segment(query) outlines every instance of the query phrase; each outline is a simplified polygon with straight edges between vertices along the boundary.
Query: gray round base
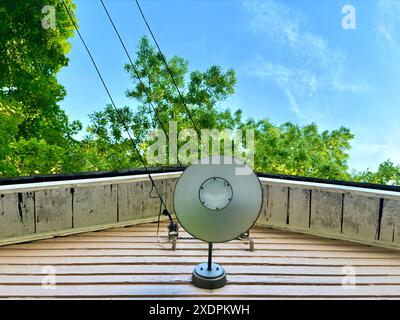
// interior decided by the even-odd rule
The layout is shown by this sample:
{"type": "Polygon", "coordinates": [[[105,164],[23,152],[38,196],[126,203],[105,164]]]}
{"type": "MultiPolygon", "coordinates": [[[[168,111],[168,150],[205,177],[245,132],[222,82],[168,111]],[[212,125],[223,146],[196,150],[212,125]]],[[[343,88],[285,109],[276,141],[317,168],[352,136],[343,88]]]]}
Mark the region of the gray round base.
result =
{"type": "Polygon", "coordinates": [[[220,266],[218,264],[212,263],[212,267],[211,270],[208,270],[208,263],[202,263],[197,265],[194,270],[192,274],[192,283],[196,286],[201,288],[210,289],[215,289],[223,287],[227,283],[225,270],[220,266]]]}

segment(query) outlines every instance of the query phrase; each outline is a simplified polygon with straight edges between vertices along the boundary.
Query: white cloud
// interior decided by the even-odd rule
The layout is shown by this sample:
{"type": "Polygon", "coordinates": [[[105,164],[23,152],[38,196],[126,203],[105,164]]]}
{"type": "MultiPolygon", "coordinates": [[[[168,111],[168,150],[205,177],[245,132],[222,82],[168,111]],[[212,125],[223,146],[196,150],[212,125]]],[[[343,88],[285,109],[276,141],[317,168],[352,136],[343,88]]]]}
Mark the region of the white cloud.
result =
{"type": "Polygon", "coordinates": [[[350,167],[360,171],[365,170],[368,168],[371,170],[377,170],[379,164],[389,159],[396,164],[400,164],[400,151],[399,147],[400,143],[400,134],[387,136],[379,142],[368,142],[368,139],[357,139],[353,141],[351,154],[350,167]]]}
{"type": "Polygon", "coordinates": [[[247,66],[247,70],[250,74],[267,79],[274,79],[288,99],[290,105],[291,111],[295,113],[298,117],[302,118],[304,114],[298,104],[297,99],[299,95],[304,96],[308,95],[311,97],[317,89],[317,81],[315,75],[305,70],[297,70],[291,69],[279,64],[274,64],[267,62],[260,56],[258,56],[255,62],[247,66]]]}
{"type": "Polygon", "coordinates": [[[376,31],[379,39],[383,41],[388,44],[390,48],[394,50],[396,53],[400,53],[400,1],[396,0],[379,0],[377,4],[376,31]]]}
{"type": "Polygon", "coordinates": [[[284,62],[279,58],[274,62],[258,55],[253,63],[247,65],[247,70],[250,74],[276,81],[289,100],[292,111],[300,118],[309,118],[310,114],[319,115],[325,111],[321,109],[321,98],[326,98],[326,93],[332,94],[348,92],[357,94],[373,90],[370,86],[354,80],[351,75],[347,73],[345,65],[346,55],[338,49],[330,47],[326,39],[312,30],[309,19],[303,14],[277,1],[269,0],[262,1],[256,0],[244,1],[244,6],[251,16],[249,27],[250,31],[264,38],[269,45],[274,51],[281,52],[290,63],[284,62]]]}

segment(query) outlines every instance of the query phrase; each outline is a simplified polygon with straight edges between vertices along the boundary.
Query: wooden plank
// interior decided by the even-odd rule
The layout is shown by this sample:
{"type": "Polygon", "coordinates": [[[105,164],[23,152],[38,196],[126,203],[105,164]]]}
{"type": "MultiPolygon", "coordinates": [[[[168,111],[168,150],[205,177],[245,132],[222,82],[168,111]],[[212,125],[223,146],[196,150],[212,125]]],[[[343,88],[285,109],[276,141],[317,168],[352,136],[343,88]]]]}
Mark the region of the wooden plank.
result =
{"type": "MultiPolygon", "coordinates": [[[[131,237],[90,237],[78,235],[75,237],[62,237],[50,239],[39,240],[35,243],[98,243],[99,245],[103,243],[128,243],[132,244],[137,243],[145,243],[152,244],[160,242],[155,236],[130,238],[131,237]]],[[[339,246],[352,246],[352,243],[340,240],[324,239],[325,238],[317,239],[298,238],[296,239],[285,238],[267,239],[260,238],[256,240],[256,244],[289,244],[300,245],[307,244],[314,245],[339,246]]],[[[194,244],[205,243],[195,238],[180,238],[177,242],[184,244],[194,244]]],[[[244,244],[248,242],[241,240],[233,240],[228,242],[231,244],[244,244]]],[[[225,243],[221,243],[221,247],[223,247],[225,243]]],[[[162,239],[167,240],[165,235],[162,239]]]]}
{"type": "Polygon", "coordinates": [[[260,177],[259,180],[263,183],[271,185],[289,187],[300,187],[309,189],[322,191],[342,194],[347,192],[363,196],[381,197],[389,199],[399,200],[399,192],[395,191],[381,190],[372,188],[356,187],[342,185],[338,185],[327,183],[320,183],[304,181],[269,178],[260,177]]]}
{"type": "Polygon", "coordinates": [[[155,297],[170,296],[189,296],[198,297],[212,295],[215,297],[225,295],[240,297],[242,296],[251,297],[269,297],[273,296],[294,297],[325,297],[360,296],[369,297],[373,296],[378,297],[400,297],[400,286],[396,285],[390,286],[381,285],[369,286],[357,286],[351,290],[341,286],[323,285],[320,286],[308,285],[301,286],[297,285],[272,285],[268,286],[262,285],[228,285],[217,290],[206,290],[198,288],[190,284],[182,284],[134,285],[129,284],[123,285],[107,285],[105,284],[100,286],[96,285],[82,285],[78,286],[62,285],[57,285],[54,290],[46,289],[38,285],[17,285],[0,288],[0,296],[7,297],[39,296],[44,297],[94,297],[103,296],[124,298],[125,297],[138,297],[151,296],[155,297]]]}
{"type": "MultiPolygon", "coordinates": [[[[157,243],[158,241],[154,234],[153,236],[143,237],[92,237],[78,235],[74,237],[63,237],[52,239],[39,240],[38,243],[150,243],[157,243]]],[[[338,245],[348,246],[350,244],[344,241],[320,238],[321,239],[294,238],[296,239],[284,238],[271,238],[273,239],[265,238],[259,238],[256,240],[256,244],[315,244],[338,245]]],[[[178,242],[183,243],[201,243],[201,241],[195,238],[184,238],[182,239],[178,239],[178,242]]],[[[228,243],[236,244],[241,243],[245,243],[244,241],[238,240],[233,240],[228,243]]]]}
{"type": "MultiPolygon", "coordinates": [[[[58,285],[69,284],[76,284],[78,285],[87,284],[159,284],[163,283],[168,284],[188,284],[192,281],[189,274],[172,275],[111,275],[110,276],[98,275],[91,277],[75,275],[69,276],[58,276],[56,279],[58,285]]],[[[283,276],[245,275],[228,275],[229,285],[236,284],[258,284],[267,285],[288,283],[286,284],[307,285],[341,285],[343,277],[337,276],[331,276],[327,277],[321,276],[297,276],[293,275],[283,276]]],[[[33,275],[0,276],[0,284],[2,285],[31,284],[29,285],[41,284],[43,276],[33,275]]],[[[400,285],[400,276],[383,276],[369,277],[361,276],[357,278],[357,285],[371,285],[375,284],[400,285]]]]}
{"type": "MultiPolygon", "coordinates": [[[[56,275],[100,275],[123,274],[127,275],[134,274],[184,274],[191,273],[194,267],[193,264],[172,264],[160,265],[151,264],[147,265],[59,265],[55,266],[56,275]]],[[[265,265],[256,265],[252,266],[244,265],[227,265],[223,265],[228,274],[246,274],[251,275],[255,274],[270,275],[330,275],[343,276],[345,273],[342,266],[287,266],[265,265]]],[[[42,275],[44,270],[42,265],[0,265],[0,274],[5,275],[42,275]]],[[[359,266],[355,268],[357,276],[365,275],[363,276],[387,275],[400,276],[400,267],[394,266],[359,266]]]]}
{"type": "MultiPolygon", "coordinates": [[[[93,265],[147,265],[151,264],[164,265],[169,265],[173,264],[178,265],[194,265],[206,261],[205,257],[181,256],[147,256],[115,257],[101,257],[96,257],[5,257],[0,257],[0,265],[93,265]]],[[[349,265],[354,266],[395,266],[400,267],[400,259],[365,259],[315,258],[293,257],[259,257],[255,256],[251,257],[224,257],[216,256],[214,261],[225,266],[230,265],[254,266],[259,265],[271,266],[275,265],[280,266],[345,266],[349,265]]]]}
{"type": "MultiPolygon", "coordinates": [[[[171,244],[149,243],[94,243],[88,242],[84,243],[78,242],[71,242],[65,243],[59,242],[45,243],[34,242],[25,244],[23,248],[16,245],[10,245],[9,248],[21,250],[32,249],[104,249],[120,249],[143,250],[148,250],[164,248],[170,250],[171,244]]],[[[290,244],[261,244],[256,244],[256,251],[261,250],[301,250],[318,251],[322,250],[329,251],[345,251],[368,252],[372,249],[367,246],[352,245],[318,244],[298,244],[294,243],[290,244]]],[[[216,250],[238,250],[236,249],[248,250],[249,246],[245,243],[237,242],[235,243],[229,242],[221,244],[217,243],[212,247],[216,250]]],[[[202,242],[186,243],[177,241],[177,250],[191,250],[204,249],[208,248],[208,244],[202,242]]]]}
{"type": "Polygon", "coordinates": [[[108,223],[117,222],[117,185],[106,185],[102,186],[99,186],[87,188],[76,188],[74,196],[74,208],[73,212],[74,220],[74,227],[79,227],[103,224],[108,223]]]}
{"type": "Polygon", "coordinates": [[[166,204],[168,209],[171,214],[175,214],[174,210],[173,201],[173,197],[176,184],[178,180],[179,179],[176,178],[172,179],[166,179],[166,204]]]}
{"type": "MultiPolygon", "coordinates": [[[[298,232],[274,228],[255,226],[251,229],[251,234],[265,234],[282,235],[303,234],[298,232]]],[[[156,230],[157,228],[157,223],[155,222],[151,224],[151,227],[137,225],[135,226],[131,226],[126,227],[124,230],[121,230],[121,233],[128,232],[126,233],[133,232],[141,233],[150,231],[152,232],[156,230]]],[[[166,229],[168,225],[167,221],[169,220],[165,219],[163,219],[165,220],[160,222],[160,229],[166,229]]],[[[115,230],[110,229],[109,230],[105,230],[102,232],[114,232],[115,230]]],[[[184,230],[182,226],[180,226],[180,230],[184,230]]],[[[311,236],[313,235],[309,235],[307,236],[311,236]]],[[[313,237],[317,237],[319,236],[315,236],[313,237]]]]}
{"type": "MultiPolygon", "coordinates": [[[[280,236],[273,236],[275,235],[268,236],[254,235],[250,235],[252,239],[256,242],[265,240],[276,241],[282,240],[282,241],[286,240],[292,241],[299,240],[299,241],[303,240],[312,241],[312,240],[319,241],[330,240],[325,238],[318,238],[311,236],[306,235],[302,238],[301,235],[295,235],[294,237],[280,236]]],[[[101,234],[102,235],[89,234],[81,235],[92,239],[105,237],[109,238],[113,241],[115,241],[111,239],[126,238],[132,240],[138,239],[139,241],[143,238],[154,238],[156,234],[156,230],[155,232],[144,233],[130,234],[120,235],[120,236],[113,234],[109,236],[101,234]]],[[[180,231],[178,240],[184,240],[195,239],[190,235],[180,231]]],[[[168,233],[164,230],[163,230],[158,233],[159,237],[167,237],[168,233]]],[[[343,241],[341,240],[332,240],[335,241],[343,241]]],[[[236,241],[235,239],[231,241],[236,241]]]]}
{"type": "Polygon", "coordinates": [[[344,196],[343,221],[342,231],[344,235],[354,239],[369,241],[375,240],[377,232],[377,225],[379,209],[379,198],[373,197],[368,197],[346,193],[344,196]]]}
{"type": "Polygon", "coordinates": [[[288,188],[269,185],[268,188],[268,198],[267,217],[267,221],[268,225],[278,226],[282,225],[286,225],[287,211],[288,188]]]}
{"type": "Polygon", "coordinates": [[[342,194],[338,193],[329,192],[323,191],[313,190],[311,196],[311,217],[310,226],[311,230],[320,234],[332,235],[336,235],[340,234],[341,228],[342,200],[342,194]]]}
{"type": "Polygon", "coordinates": [[[143,197],[142,182],[135,182],[131,183],[120,184],[117,186],[118,190],[118,196],[117,200],[118,210],[118,221],[126,221],[138,219],[141,219],[143,215],[143,197]]]}
{"type": "Polygon", "coordinates": [[[42,191],[38,191],[35,193],[36,207],[36,233],[52,231],[65,229],[73,227],[73,218],[72,213],[73,199],[73,195],[70,188],[55,188],[42,191]]]}
{"type": "MultiPolygon", "coordinates": [[[[95,275],[90,277],[83,275],[62,275],[56,276],[56,281],[58,285],[68,284],[71,285],[94,284],[98,285],[105,284],[147,284],[151,285],[156,284],[189,284],[191,281],[191,273],[185,274],[170,274],[164,275],[160,274],[154,275],[95,275]]],[[[228,285],[237,284],[245,285],[247,284],[251,285],[255,284],[266,285],[292,284],[293,285],[341,285],[344,276],[316,276],[278,275],[246,275],[228,274],[228,285]]],[[[43,279],[43,275],[0,275],[0,285],[15,285],[20,284],[29,285],[41,284],[43,279]]],[[[400,285],[400,276],[376,276],[372,277],[366,276],[358,276],[356,279],[356,285],[372,285],[376,284],[395,285],[400,285]]]]}
{"type": "MultiPolygon", "coordinates": [[[[268,188],[269,188],[267,184],[261,184],[262,188],[263,198],[263,203],[259,217],[256,223],[263,226],[267,225],[267,219],[268,201],[268,188]]],[[[255,228],[251,229],[254,230],[254,229],[255,228]]]]}
{"type": "MultiPolygon", "coordinates": [[[[269,226],[255,226],[251,229],[253,233],[254,232],[261,232],[263,233],[267,231],[270,232],[282,234],[293,234],[293,231],[284,230],[269,226]]],[[[154,223],[149,223],[141,226],[135,225],[126,228],[125,231],[130,231],[131,229],[134,231],[139,231],[139,232],[143,231],[154,230],[154,228],[157,228],[157,222],[152,222],[154,223]]],[[[163,219],[165,220],[160,222],[160,226],[164,226],[164,227],[168,226],[169,222],[168,219],[163,219]]],[[[105,232],[109,232],[106,229],[105,232]]],[[[114,230],[109,230],[110,232],[114,230]]]]}
{"type": "Polygon", "coordinates": [[[290,188],[289,214],[289,225],[295,229],[305,230],[309,228],[309,216],[310,194],[310,190],[302,188],[290,188]]]}
{"type": "Polygon", "coordinates": [[[400,244],[400,201],[398,200],[384,199],[382,214],[380,229],[380,235],[379,240],[388,243],[393,243],[400,244]]]}
{"type": "MultiPolygon", "coordinates": [[[[71,228],[58,231],[43,232],[38,234],[30,234],[0,239],[0,248],[12,244],[21,243],[51,238],[55,237],[72,235],[76,234],[101,230],[108,229],[113,230],[111,229],[116,228],[138,224],[141,224],[154,221],[158,218],[145,218],[147,219],[142,219],[111,223],[107,224],[103,224],[92,226],[71,228]]],[[[165,219],[163,216],[161,219],[165,219]]]]}
{"type": "Polygon", "coordinates": [[[0,230],[1,238],[11,237],[23,235],[35,232],[35,220],[34,216],[35,214],[34,201],[35,194],[30,192],[26,193],[22,193],[0,194],[0,230]]]}
{"type": "MultiPolygon", "coordinates": [[[[160,209],[160,201],[157,195],[155,188],[154,187],[152,191],[152,185],[150,181],[146,181],[142,183],[143,193],[143,218],[158,216],[160,209]]],[[[166,200],[166,180],[155,180],[155,185],[165,202],[166,200]]]]}
{"type": "MultiPolygon", "coordinates": [[[[0,252],[0,257],[90,257],[95,257],[99,256],[106,257],[126,257],[165,256],[174,256],[185,257],[189,256],[196,257],[207,257],[207,249],[201,250],[179,250],[175,251],[169,250],[147,250],[113,249],[99,249],[95,250],[83,249],[57,249],[51,250],[31,249],[19,250],[3,248],[0,252]]],[[[280,251],[258,250],[253,252],[246,250],[216,250],[213,255],[215,257],[245,257],[249,258],[256,257],[279,257],[283,258],[290,257],[322,258],[359,259],[364,259],[368,261],[370,259],[400,259],[400,254],[396,252],[390,253],[386,252],[374,251],[355,252],[351,251],[310,251],[280,251]]]]}
{"type": "MultiPolygon", "coordinates": [[[[157,228],[153,228],[155,229],[151,231],[138,232],[134,231],[128,232],[119,231],[111,232],[104,232],[100,231],[88,233],[81,233],[80,236],[91,237],[95,238],[96,237],[122,238],[130,237],[128,238],[132,239],[146,237],[155,237],[157,228]]],[[[311,239],[318,240],[322,238],[311,235],[298,234],[294,234],[291,236],[283,234],[271,234],[253,233],[251,230],[250,236],[254,239],[311,239]]],[[[179,233],[179,237],[182,238],[193,237],[182,229],[180,229],[179,233]]],[[[168,236],[167,227],[162,226],[164,227],[160,227],[159,234],[161,236],[168,236]]]]}
{"type": "MultiPolygon", "coordinates": [[[[114,185],[122,183],[148,181],[148,175],[144,173],[143,174],[139,174],[124,176],[107,177],[99,178],[88,178],[56,181],[40,182],[18,184],[8,185],[0,185],[0,194],[23,192],[34,192],[40,190],[45,190],[50,188],[63,187],[69,188],[74,187],[88,187],[113,184],[114,185]]],[[[153,179],[156,180],[174,178],[181,176],[181,172],[173,172],[169,173],[168,172],[164,173],[151,173],[153,179]]]]}

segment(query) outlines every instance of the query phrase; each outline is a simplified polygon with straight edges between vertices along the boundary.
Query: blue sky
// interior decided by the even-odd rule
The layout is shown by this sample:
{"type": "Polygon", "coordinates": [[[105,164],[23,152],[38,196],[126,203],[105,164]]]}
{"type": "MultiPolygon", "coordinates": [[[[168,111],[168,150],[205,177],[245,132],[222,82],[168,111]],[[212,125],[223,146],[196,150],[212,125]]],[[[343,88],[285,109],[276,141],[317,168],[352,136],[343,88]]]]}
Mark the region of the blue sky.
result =
{"type": "MultiPolygon", "coordinates": [[[[348,126],[356,136],[352,143],[350,167],[361,170],[368,168],[375,169],[379,163],[389,158],[400,165],[400,0],[350,0],[346,1],[328,0],[323,1],[305,0],[142,0],[141,5],[166,56],[178,55],[190,60],[190,70],[204,70],[213,65],[219,65],[226,69],[234,68],[237,75],[237,86],[234,96],[222,104],[222,108],[243,109],[245,117],[268,118],[275,124],[291,121],[302,125],[313,122],[317,123],[321,129],[333,129],[343,126],[348,126]],[[350,3],[356,10],[356,30],[346,30],[342,28],[342,6],[350,3]]],[[[127,59],[98,0],[75,0],[80,29],[86,39],[118,105],[128,105],[134,108],[135,102],[125,97],[125,91],[131,84],[128,76],[123,67],[127,59]]],[[[71,119],[80,119],[86,126],[89,120],[88,115],[94,111],[102,109],[109,101],[103,88],[78,37],[71,39],[70,64],[59,73],[59,80],[67,88],[67,96],[61,104],[71,119]]],[[[105,0],[129,50],[133,56],[138,41],[147,31],[133,0],[105,0]]]]}

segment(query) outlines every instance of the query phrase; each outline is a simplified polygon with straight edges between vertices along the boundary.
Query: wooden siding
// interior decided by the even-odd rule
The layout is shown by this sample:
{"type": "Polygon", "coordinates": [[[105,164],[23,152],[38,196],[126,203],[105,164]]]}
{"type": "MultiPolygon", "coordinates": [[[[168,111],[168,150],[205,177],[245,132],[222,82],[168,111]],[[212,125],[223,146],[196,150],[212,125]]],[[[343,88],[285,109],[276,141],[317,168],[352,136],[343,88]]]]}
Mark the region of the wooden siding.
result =
{"type": "MultiPolygon", "coordinates": [[[[18,189],[14,186],[0,186],[0,245],[44,238],[62,233],[73,234],[77,231],[103,227],[108,228],[114,223],[116,227],[119,223],[134,224],[138,221],[149,220],[157,218],[159,211],[159,200],[154,198],[155,192],[152,188],[148,177],[139,176],[128,178],[112,178],[97,179],[96,183],[90,183],[90,179],[80,182],[73,181],[68,184],[62,182],[58,185],[49,182],[46,189],[43,183],[33,183],[28,186],[22,186],[18,189]]],[[[167,203],[169,211],[173,212],[172,205],[173,186],[177,182],[172,173],[167,180],[164,175],[154,175],[154,179],[158,189],[167,203]]]]}
{"type": "Polygon", "coordinates": [[[311,183],[264,178],[260,178],[264,192],[263,210],[257,223],[258,225],[290,230],[326,237],[353,241],[385,247],[400,248],[400,193],[342,186],[311,183]]]}
{"type": "MultiPolygon", "coordinates": [[[[155,193],[146,175],[141,175],[69,181],[64,181],[18,185],[0,186],[0,245],[22,242],[42,238],[116,226],[133,224],[156,219],[160,208],[159,200],[153,197],[155,193]]],[[[291,230],[331,238],[335,238],[400,249],[400,193],[398,192],[290,180],[266,178],[260,178],[263,187],[264,203],[258,225],[291,230]]],[[[153,174],[158,189],[162,195],[171,213],[173,213],[173,192],[179,173],[153,174]]]]}
{"type": "MultiPolygon", "coordinates": [[[[215,290],[205,290],[194,287],[190,282],[191,272],[196,264],[207,260],[207,244],[192,238],[185,232],[181,232],[176,251],[171,251],[169,244],[157,242],[155,235],[157,224],[153,223],[123,228],[117,228],[71,236],[0,247],[0,298],[102,298],[106,299],[131,298],[135,299],[148,298],[174,299],[195,298],[266,298],[270,299],[295,298],[400,298],[400,252],[337,240],[325,239],[314,236],[260,227],[252,228],[251,235],[255,241],[255,251],[251,252],[245,243],[238,241],[215,244],[214,260],[223,265],[228,274],[228,284],[223,288],[215,290]],[[56,289],[42,287],[42,282],[47,280],[46,274],[50,269],[56,272],[56,289]],[[349,270],[355,272],[356,287],[352,289],[343,287],[341,283],[346,282],[349,270]]],[[[165,241],[166,225],[164,221],[161,225],[160,241],[165,241]]]]}

